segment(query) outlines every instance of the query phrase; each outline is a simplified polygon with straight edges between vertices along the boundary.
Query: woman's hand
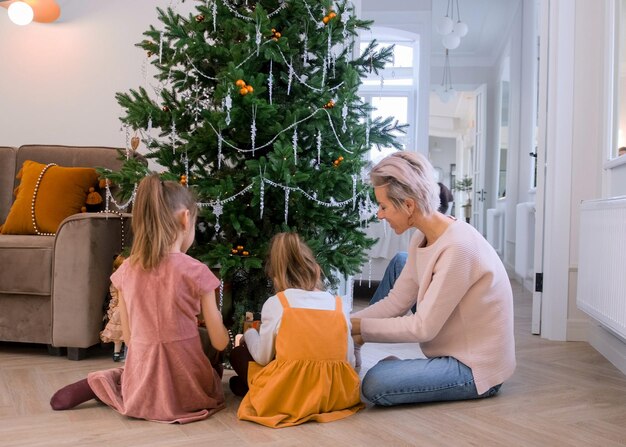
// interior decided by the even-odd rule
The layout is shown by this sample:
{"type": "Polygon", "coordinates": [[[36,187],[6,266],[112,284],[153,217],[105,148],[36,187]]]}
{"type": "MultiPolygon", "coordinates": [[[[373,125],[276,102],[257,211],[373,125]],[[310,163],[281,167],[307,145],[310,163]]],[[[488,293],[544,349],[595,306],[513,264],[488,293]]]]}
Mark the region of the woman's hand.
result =
{"type": "Polygon", "coordinates": [[[351,318],[351,334],[353,338],[355,344],[360,345],[364,344],[364,341],[361,334],[361,319],[359,318],[351,318]]]}

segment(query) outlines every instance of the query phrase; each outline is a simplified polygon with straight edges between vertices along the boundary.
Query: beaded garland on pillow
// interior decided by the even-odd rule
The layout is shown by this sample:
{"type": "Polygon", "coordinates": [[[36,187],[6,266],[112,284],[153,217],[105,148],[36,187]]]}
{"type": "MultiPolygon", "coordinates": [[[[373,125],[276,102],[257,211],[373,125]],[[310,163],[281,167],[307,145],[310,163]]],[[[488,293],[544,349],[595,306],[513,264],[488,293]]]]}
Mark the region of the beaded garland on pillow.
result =
{"type": "Polygon", "coordinates": [[[28,160],[23,163],[22,168],[16,178],[21,179],[20,184],[15,191],[16,198],[10,210],[5,222],[0,228],[0,234],[23,234],[54,235],[60,223],[69,216],[80,212],[85,205],[87,196],[91,187],[98,186],[98,175],[94,168],[70,167],[62,167],[52,163],[44,164],[28,160]]]}

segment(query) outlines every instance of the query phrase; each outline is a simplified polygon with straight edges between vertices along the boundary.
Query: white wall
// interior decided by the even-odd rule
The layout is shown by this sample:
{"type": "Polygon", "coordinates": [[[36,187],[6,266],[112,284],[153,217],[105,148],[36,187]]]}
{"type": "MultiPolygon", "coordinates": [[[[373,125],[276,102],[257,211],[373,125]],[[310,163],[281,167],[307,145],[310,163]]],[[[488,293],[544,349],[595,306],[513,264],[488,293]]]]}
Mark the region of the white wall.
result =
{"type": "MultiPolygon", "coordinates": [[[[155,6],[165,7],[179,2],[168,0],[75,0],[64,3],[60,20],[50,24],[33,23],[27,26],[20,27],[10,22],[4,9],[0,9],[0,59],[2,66],[0,74],[0,111],[3,118],[0,122],[0,145],[16,146],[32,143],[125,146],[125,137],[120,131],[119,117],[122,111],[115,99],[115,93],[145,85],[142,73],[142,64],[146,57],[145,53],[134,45],[144,39],[142,34],[152,24],[159,29],[155,6]]],[[[180,12],[191,10],[193,1],[177,7],[180,12]]]]}
{"type": "MultiPolygon", "coordinates": [[[[572,220],[570,266],[572,280],[569,287],[576,287],[578,261],[579,203],[583,200],[626,195],[626,156],[606,162],[607,154],[614,156],[617,143],[612,140],[610,127],[612,106],[617,97],[611,90],[611,81],[613,77],[612,26],[615,15],[614,0],[598,3],[591,0],[576,0],[575,79],[572,180],[572,220]]],[[[590,319],[588,327],[588,342],[626,375],[626,343],[590,319]]],[[[568,340],[582,322],[588,320],[575,304],[576,293],[571,293],[568,309],[568,340]]]]}

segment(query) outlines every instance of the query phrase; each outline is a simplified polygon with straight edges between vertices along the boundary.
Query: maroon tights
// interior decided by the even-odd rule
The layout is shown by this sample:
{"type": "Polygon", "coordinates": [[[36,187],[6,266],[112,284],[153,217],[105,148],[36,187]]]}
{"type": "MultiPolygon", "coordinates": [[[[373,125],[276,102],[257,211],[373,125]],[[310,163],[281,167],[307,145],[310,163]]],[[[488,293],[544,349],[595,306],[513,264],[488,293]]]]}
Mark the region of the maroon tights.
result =
{"type": "Polygon", "coordinates": [[[95,394],[90,387],[86,378],[66,386],[57,391],[52,397],[50,401],[50,404],[53,410],[65,410],[73,408],[78,405],[89,400],[96,398],[95,394]]]}

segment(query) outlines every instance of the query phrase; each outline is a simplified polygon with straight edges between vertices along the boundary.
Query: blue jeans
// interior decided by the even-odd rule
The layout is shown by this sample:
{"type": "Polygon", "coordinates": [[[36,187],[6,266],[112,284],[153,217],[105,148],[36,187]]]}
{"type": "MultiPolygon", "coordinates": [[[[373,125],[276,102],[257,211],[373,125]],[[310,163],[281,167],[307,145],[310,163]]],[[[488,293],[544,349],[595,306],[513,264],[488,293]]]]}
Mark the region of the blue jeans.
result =
{"type": "Polygon", "coordinates": [[[391,260],[386,268],[382,279],[370,301],[370,305],[375,303],[386,297],[397,279],[406,263],[409,254],[405,252],[398,252],[391,260]]]}
{"type": "MultiPolygon", "coordinates": [[[[366,399],[377,405],[389,406],[412,403],[475,399],[493,396],[497,393],[502,384],[495,386],[482,395],[477,394],[471,369],[453,357],[436,357],[431,359],[387,360],[382,360],[367,372],[362,383],[362,393],[366,399]]],[[[406,262],[408,256],[407,252],[399,252],[392,259],[386,269],[382,280],[370,301],[370,305],[386,297],[400,274],[406,262]]],[[[412,312],[416,310],[414,305],[412,312]]]]}
{"type": "Polygon", "coordinates": [[[477,393],[471,369],[452,357],[437,357],[429,359],[416,359],[402,360],[398,359],[382,360],[368,371],[362,381],[362,394],[368,401],[381,406],[391,406],[405,404],[441,401],[449,401],[475,399],[494,396],[499,391],[501,384],[493,387],[481,395],[477,393]]]}

